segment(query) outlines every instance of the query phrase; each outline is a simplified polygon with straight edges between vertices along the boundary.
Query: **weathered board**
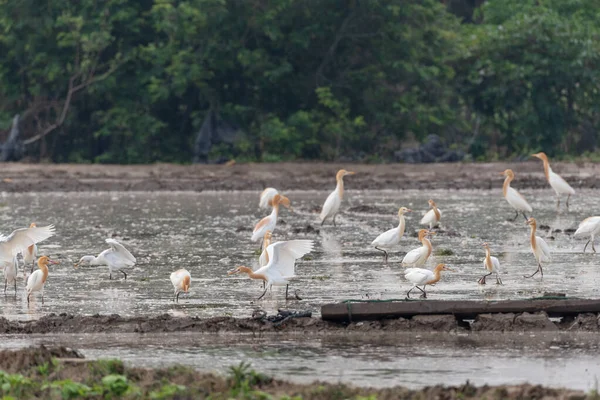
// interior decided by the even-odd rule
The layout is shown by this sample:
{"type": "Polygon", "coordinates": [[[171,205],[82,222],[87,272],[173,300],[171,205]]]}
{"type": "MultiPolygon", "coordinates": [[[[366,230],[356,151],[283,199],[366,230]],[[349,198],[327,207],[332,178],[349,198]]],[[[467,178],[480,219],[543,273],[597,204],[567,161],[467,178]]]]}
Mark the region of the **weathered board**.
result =
{"type": "Polygon", "coordinates": [[[536,299],[489,301],[434,300],[414,301],[380,301],[350,302],[326,304],[321,307],[322,320],[342,322],[369,320],[375,320],[387,318],[411,317],[417,315],[451,314],[463,319],[474,318],[477,314],[496,313],[518,313],[527,312],[531,313],[544,311],[551,317],[557,317],[573,315],[584,313],[600,313],[600,299],[551,299],[544,298],[536,299]]]}

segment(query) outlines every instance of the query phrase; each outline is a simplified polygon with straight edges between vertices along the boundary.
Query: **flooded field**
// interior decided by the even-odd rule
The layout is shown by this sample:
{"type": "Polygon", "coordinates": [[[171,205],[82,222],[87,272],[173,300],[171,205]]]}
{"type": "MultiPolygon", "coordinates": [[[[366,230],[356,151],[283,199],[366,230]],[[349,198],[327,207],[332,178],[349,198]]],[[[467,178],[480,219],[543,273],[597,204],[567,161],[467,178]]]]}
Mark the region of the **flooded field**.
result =
{"type": "MultiPolygon", "coordinates": [[[[261,301],[254,301],[262,293],[261,284],[242,276],[229,277],[226,272],[239,265],[257,266],[259,244],[250,241],[252,226],[268,212],[258,210],[258,192],[188,192],[4,193],[0,198],[0,227],[3,234],[32,222],[56,225],[58,235],[40,244],[40,252],[61,261],[50,269],[43,306],[39,294],[28,307],[21,279],[16,299],[10,289],[0,298],[1,316],[13,320],[31,320],[51,313],[139,315],[169,314],[176,316],[222,316],[249,317],[257,307],[272,315],[279,308],[310,310],[318,317],[320,304],[351,299],[402,299],[411,286],[404,280],[399,262],[406,251],[420,246],[415,236],[429,198],[435,199],[443,214],[440,232],[432,239],[434,254],[426,265],[431,268],[440,261],[451,265],[457,272],[448,272],[428,293],[430,299],[511,299],[537,297],[546,292],[562,292],[572,297],[598,298],[600,278],[598,256],[581,252],[586,241],[573,239],[572,231],[583,218],[597,214],[599,190],[579,189],[569,212],[556,213],[553,192],[534,189],[522,191],[532,205],[538,224],[551,227],[539,232],[553,250],[553,260],[544,269],[544,279],[523,279],[522,274],[535,272],[536,264],[529,246],[529,230],[522,217],[513,222],[506,221],[515,215],[498,191],[352,191],[350,178],[338,227],[318,225],[317,212],[328,192],[289,191],[293,212],[283,209],[273,239],[315,239],[315,251],[297,265],[298,280],[289,288],[303,299],[285,302],[283,289],[277,287],[261,301]],[[103,240],[111,236],[120,241],[137,257],[137,265],[127,271],[128,279],[109,280],[107,266],[73,268],[82,255],[96,255],[107,247],[103,240]],[[380,253],[369,244],[380,233],[397,225],[397,207],[410,207],[416,212],[407,214],[407,233],[386,266],[380,253]],[[483,241],[489,242],[493,254],[501,260],[503,286],[495,285],[493,278],[483,287],[476,282],[483,273],[483,241]],[[192,277],[191,293],[173,304],[169,274],[180,267],[190,270],[192,277]]],[[[0,347],[20,347],[49,340],[79,348],[90,357],[118,356],[134,364],[182,363],[200,367],[209,364],[218,370],[250,358],[258,370],[301,381],[320,379],[376,386],[404,385],[416,387],[440,383],[461,383],[467,379],[478,384],[531,382],[589,390],[599,374],[597,363],[585,354],[596,342],[565,346],[516,341],[492,347],[483,340],[453,338],[415,346],[414,334],[390,343],[351,342],[323,339],[311,341],[284,339],[239,340],[234,346],[211,342],[206,336],[192,338],[179,334],[167,336],[96,337],[78,336],[3,337],[0,347]]]]}

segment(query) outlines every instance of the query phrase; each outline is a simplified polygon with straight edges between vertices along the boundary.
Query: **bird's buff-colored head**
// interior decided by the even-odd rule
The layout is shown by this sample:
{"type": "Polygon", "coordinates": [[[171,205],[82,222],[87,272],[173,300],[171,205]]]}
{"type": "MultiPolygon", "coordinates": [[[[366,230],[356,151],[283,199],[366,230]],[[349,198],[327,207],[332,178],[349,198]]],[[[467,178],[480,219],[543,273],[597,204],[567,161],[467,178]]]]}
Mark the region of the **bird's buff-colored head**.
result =
{"type": "Polygon", "coordinates": [[[532,156],[540,159],[544,161],[548,161],[548,159],[547,155],[543,152],[539,152],[539,153],[532,154],[532,156]]]}
{"type": "Polygon", "coordinates": [[[510,169],[506,169],[505,171],[501,172],[501,175],[509,177],[514,178],[514,174],[512,170],[510,169]]]}
{"type": "Polygon", "coordinates": [[[50,264],[59,264],[59,262],[54,260],[52,260],[47,256],[41,256],[38,260],[38,266],[46,266],[46,267],[50,264]]]}
{"type": "Polygon", "coordinates": [[[439,264],[435,267],[435,271],[445,271],[456,272],[455,270],[451,268],[444,264],[439,264]]]}
{"type": "Polygon", "coordinates": [[[185,276],[183,279],[182,284],[183,291],[186,293],[188,293],[190,285],[190,278],[189,276],[185,276]]]}
{"type": "Polygon", "coordinates": [[[536,222],[535,218],[531,217],[526,221],[526,225],[533,226],[531,227],[536,227],[536,222]]]}
{"type": "Polygon", "coordinates": [[[251,269],[245,266],[239,266],[233,270],[228,272],[228,275],[232,275],[242,273],[251,273],[252,271],[251,269]]]}
{"type": "Polygon", "coordinates": [[[398,214],[399,216],[404,214],[408,212],[412,212],[412,210],[405,207],[400,207],[398,211],[398,214]]]}
{"type": "Polygon", "coordinates": [[[349,175],[353,175],[356,173],[352,171],[348,171],[344,169],[342,169],[338,171],[336,175],[336,179],[339,180],[343,178],[344,176],[349,175]]]}
{"type": "Polygon", "coordinates": [[[36,223],[31,223],[30,226],[30,228],[32,228],[36,227],[36,223]]]}

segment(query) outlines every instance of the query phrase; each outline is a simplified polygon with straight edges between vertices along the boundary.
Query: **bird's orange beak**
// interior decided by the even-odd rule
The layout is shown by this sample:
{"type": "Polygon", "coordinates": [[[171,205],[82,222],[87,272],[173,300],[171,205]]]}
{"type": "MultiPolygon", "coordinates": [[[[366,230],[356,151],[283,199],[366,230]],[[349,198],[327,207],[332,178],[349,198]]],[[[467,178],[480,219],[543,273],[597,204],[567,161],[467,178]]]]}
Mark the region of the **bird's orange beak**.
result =
{"type": "Polygon", "coordinates": [[[437,233],[433,231],[427,231],[426,233],[429,235],[434,235],[437,233]]]}
{"type": "Polygon", "coordinates": [[[345,174],[349,175],[353,175],[356,173],[352,171],[347,171],[347,173],[345,174]]]}
{"type": "Polygon", "coordinates": [[[443,268],[445,271],[456,272],[456,270],[449,267],[445,267],[443,268]]]}
{"type": "Polygon", "coordinates": [[[58,261],[52,260],[48,260],[48,263],[51,264],[58,265],[59,263],[58,261]]]}
{"type": "Polygon", "coordinates": [[[234,269],[234,270],[228,272],[228,275],[232,275],[236,274],[240,272],[238,269],[234,269]]]}
{"type": "Polygon", "coordinates": [[[411,209],[407,209],[406,212],[413,212],[413,210],[411,209]]]}

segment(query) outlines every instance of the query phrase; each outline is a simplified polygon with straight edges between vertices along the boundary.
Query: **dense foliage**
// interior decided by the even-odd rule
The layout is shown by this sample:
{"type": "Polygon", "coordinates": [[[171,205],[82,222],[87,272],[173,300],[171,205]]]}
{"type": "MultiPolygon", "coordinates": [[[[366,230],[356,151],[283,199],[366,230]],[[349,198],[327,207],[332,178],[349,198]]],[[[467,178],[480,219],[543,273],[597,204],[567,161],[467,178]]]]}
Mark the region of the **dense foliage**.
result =
{"type": "Polygon", "coordinates": [[[595,0],[323,0],[305,1],[283,0],[90,0],[66,1],[0,0],[0,134],[5,139],[14,114],[21,114],[21,130],[29,156],[63,162],[99,162],[138,163],[159,161],[190,162],[198,132],[209,113],[236,130],[233,140],[213,141],[210,156],[262,161],[349,158],[371,161],[392,159],[394,151],[434,133],[478,159],[517,156],[541,149],[554,156],[577,155],[594,150],[598,139],[600,95],[600,4],[595,0]]]}

